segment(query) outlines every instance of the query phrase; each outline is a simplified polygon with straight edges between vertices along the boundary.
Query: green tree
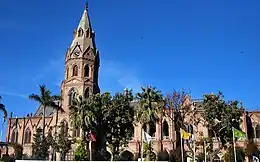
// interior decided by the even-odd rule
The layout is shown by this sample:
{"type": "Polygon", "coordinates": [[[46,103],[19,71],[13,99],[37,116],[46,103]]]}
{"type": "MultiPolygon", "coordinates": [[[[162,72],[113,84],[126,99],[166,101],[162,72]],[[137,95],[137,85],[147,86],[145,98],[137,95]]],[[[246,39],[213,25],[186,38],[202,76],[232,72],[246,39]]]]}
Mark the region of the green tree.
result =
{"type": "Polygon", "coordinates": [[[90,160],[88,158],[88,150],[86,148],[85,142],[82,140],[80,140],[76,143],[78,144],[76,149],[74,153],[74,157],[73,160],[76,161],[86,161],[90,160]]]}
{"type": "Polygon", "coordinates": [[[7,111],[4,104],[1,103],[1,101],[2,97],[0,95],[0,111],[4,112],[3,113],[4,122],[7,118],[7,111]]]}
{"type": "Polygon", "coordinates": [[[94,124],[96,121],[96,110],[94,110],[94,108],[92,104],[92,97],[87,99],[82,97],[82,96],[77,97],[79,98],[74,99],[74,101],[72,101],[72,105],[69,107],[70,113],[69,111],[70,121],[71,123],[74,128],[81,128],[82,130],[82,135],[83,141],[86,141],[86,133],[90,131],[94,126],[94,124]]]}
{"type": "Polygon", "coordinates": [[[133,127],[134,115],[134,109],[130,102],[131,102],[133,98],[132,91],[130,91],[126,90],[125,94],[121,93],[118,93],[113,96],[110,108],[107,112],[105,120],[107,121],[105,126],[106,134],[106,139],[109,145],[109,147],[114,157],[119,157],[120,152],[120,148],[125,147],[128,145],[129,140],[131,140],[133,136],[133,131],[134,125],[133,127]]]}
{"type": "Polygon", "coordinates": [[[68,153],[71,148],[72,141],[67,138],[67,137],[60,135],[58,135],[58,136],[52,145],[54,150],[59,153],[60,153],[60,158],[63,162],[65,159],[65,157],[67,153],[68,153]]]}
{"type": "Polygon", "coordinates": [[[228,145],[232,143],[232,127],[237,128],[235,129],[240,129],[239,126],[241,122],[242,111],[238,106],[238,102],[236,101],[230,101],[226,102],[222,93],[220,91],[217,95],[213,94],[208,94],[204,95],[203,105],[204,111],[203,115],[205,122],[205,126],[207,126],[209,130],[210,134],[209,133],[210,137],[209,139],[211,144],[208,151],[210,157],[210,161],[212,161],[215,156],[219,153],[219,151],[226,147],[228,148],[230,146],[228,145]],[[221,143],[221,146],[217,149],[213,149],[213,137],[219,142],[221,143]]]}
{"type": "MultiPolygon", "coordinates": [[[[163,96],[160,91],[153,87],[149,86],[145,87],[147,88],[141,87],[142,91],[141,93],[137,93],[136,98],[137,98],[139,103],[137,108],[135,110],[135,122],[137,123],[141,123],[142,125],[146,125],[146,132],[149,133],[150,131],[150,127],[149,123],[153,122],[153,123],[157,121],[160,118],[162,118],[163,113],[162,111],[164,104],[163,96]]],[[[150,160],[148,155],[148,159],[146,160],[150,160]]]]}
{"type": "Polygon", "coordinates": [[[33,135],[33,141],[32,145],[33,155],[33,159],[44,160],[48,157],[49,153],[49,151],[48,150],[53,143],[53,140],[51,134],[47,134],[49,135],[47,137],[43,136],[42,135],[42,131],[41,129],[37,129],[36,132],[37,133],[33,135]]]}
{"type": "Polygon", "coordinates": [[[150,161],[148,160],[155,161],[156,159],[156,154],[152,151],[154,151],[153,148],[153,143],[152,142],[148,143],[144,143],[146,142],[142,143],[144,144],[143,149],[144,155],[145,155],[147,160],[150,161]]]}
{"type": "Polygon", "coordinates": [[[137,93],[136,98],[137,98],[139,103],[135,113],[135,122],[148,125],[146,127],[146,132],[148,132],[150,131],[149,122],[154,122],[162,115],[162,111],[161,111],[164,105],[163,95],[160,93],[162,92],[153,87],[149,86],[145,88],[143,87],[141,87],[142,91],[141,93],[137,93]]]}
{"type": "Polygon", "coordinates": [[[52,95],[50,90],[47,89],[45,85],[41,85],[39,86],[40,88],[40,93],[39,95],[32,93],[34,94],[29,95],[29,99],[33,100],[39,103],[39,104],[43,106],[43,118],[42,123],[43,121],[42,126],[43,124],[42,133],[43,131],[42,136],[45,136],[45,111],[46,107],[50,106],[51,107],[56,108],[57,106],[56,102],[54,102],[61,99],[60,96],[54,95],[52,95]]]}

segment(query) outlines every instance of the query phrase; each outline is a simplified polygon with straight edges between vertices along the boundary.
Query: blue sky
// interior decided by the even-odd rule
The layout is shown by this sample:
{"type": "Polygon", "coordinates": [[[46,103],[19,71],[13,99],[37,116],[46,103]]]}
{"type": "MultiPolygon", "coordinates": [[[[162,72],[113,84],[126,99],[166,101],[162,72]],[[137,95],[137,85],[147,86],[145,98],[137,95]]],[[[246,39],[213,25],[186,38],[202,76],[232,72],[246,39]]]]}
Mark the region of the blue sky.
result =
{"type": "MultiPolygon", "coordinates": [[[[256,0],[245,1],[239,0],[186,0],[133,0],[129,1],[115,0],[89,0],[89,7],[92,26],[96,33],[96,43],[100,51],[101,61],[99,85],[102,91],[116,92],[121,91],[127,86],[137,91],[141,85],[149,84],[157,87],[165,93],[170,92],[174,89],[184,88],[191,91],[193,98],[201,98],[204,93],[216,92],[220,89],[225,95],[226,99],[242,100],[246,108],[251,110],[259,108],[260,104],[259,86],[260,78],[259,68],[260,52],[260,1],[256,0]]],[[[33,0],[19,1],[10,0],[0,2],[0,31],[1,39],[0,52],[1,58],[0,69],[1,73],[0,86],[0,94],[3,98],[3,102],[9,112],[13,111],[15,116],[23,116],[36,110],[37,104],[27,98],[30,93],[38,93],[38,84],[44,84],[56,94],[59,94],[59,85],[64,76],[64,62],[65,52],[72,40],[73,29],[76,28],[83,11],[85,0],[54,0],[37,1],[33,0]]]]}

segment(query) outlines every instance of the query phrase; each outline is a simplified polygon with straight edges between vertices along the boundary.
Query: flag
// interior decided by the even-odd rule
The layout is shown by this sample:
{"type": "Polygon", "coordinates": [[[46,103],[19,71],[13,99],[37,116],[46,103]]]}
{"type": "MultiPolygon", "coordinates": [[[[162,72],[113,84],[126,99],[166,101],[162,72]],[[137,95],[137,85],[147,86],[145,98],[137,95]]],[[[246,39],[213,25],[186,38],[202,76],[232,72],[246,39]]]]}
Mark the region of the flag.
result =
{"type": "Polygon", "coordinates": [[[149,134],[144,131],[143,132],[143,138],[146,143],[150,143],[150,142],[152,138],[149,134]]]}
{"type": "Polygon", "coordinates": [[[93,132],[90,132],[90,141],[93,141],[91,142],[95,141],[96,141],[96,140],[95,136],[93,132]]]}
{"type": "Polygon", "coordinates": [[[246,138],[246,133],[245,133],[242,131],[235,128],[233,128],[234,133],[234,137],[241,138],[246,138]]]}
{"type": "Polygon", "coordinates": [[[184,139],[189,139],[191,135],[191,133],[189,133],[182,129],[180,129],[181,133],[181,137],[184,139]]]}

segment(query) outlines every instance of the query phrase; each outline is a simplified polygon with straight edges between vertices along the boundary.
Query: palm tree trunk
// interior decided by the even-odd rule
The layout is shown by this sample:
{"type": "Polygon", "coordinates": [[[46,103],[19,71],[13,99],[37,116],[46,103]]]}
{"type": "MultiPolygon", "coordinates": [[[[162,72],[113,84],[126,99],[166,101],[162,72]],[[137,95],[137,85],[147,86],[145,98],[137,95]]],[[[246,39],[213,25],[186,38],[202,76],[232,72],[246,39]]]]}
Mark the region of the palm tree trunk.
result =
{"type": "Polygon", "coordinates": [[[42,129],[43,135],[42,135],[44,139],[45,135],[45,108],[47,107],[43,106],[43,131],[42,129]]]}

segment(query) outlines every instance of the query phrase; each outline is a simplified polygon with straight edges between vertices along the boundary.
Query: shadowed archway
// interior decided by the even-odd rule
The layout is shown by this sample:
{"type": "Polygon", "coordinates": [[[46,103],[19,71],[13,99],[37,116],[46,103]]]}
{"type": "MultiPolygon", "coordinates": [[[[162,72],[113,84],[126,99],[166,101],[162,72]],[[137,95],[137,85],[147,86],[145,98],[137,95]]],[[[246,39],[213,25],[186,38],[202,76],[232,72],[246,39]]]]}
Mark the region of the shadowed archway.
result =
{"type": "Polygon", "coordinates": [[[127,150],[126,150],[124,151],[120,154],[120,156],[122,161],[133,161],[134,159],[134,154],[131,152],[127,150]]]}

